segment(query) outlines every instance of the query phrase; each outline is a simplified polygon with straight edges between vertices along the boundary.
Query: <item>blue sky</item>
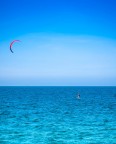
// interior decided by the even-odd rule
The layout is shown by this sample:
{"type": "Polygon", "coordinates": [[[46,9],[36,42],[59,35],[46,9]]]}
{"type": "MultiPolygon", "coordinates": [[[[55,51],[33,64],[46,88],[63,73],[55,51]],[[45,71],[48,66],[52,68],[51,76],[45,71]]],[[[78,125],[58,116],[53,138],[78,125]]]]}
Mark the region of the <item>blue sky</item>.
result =
{"type": "Polygon", "coordinates": [[[116,10],[115,8],[116,4],[116,0],[47,0],[19,0],[21,1],[13,0],[1,0],[0,3],[0,35],[1,39],[0,50],[0,85],[54,85],[73,85],[77,86],[90,85],[94,86],[99,85],[116,85],[116,68],[115,64],[116,54],[116,10]],[[20,39],[22,43],[15,43],[13,47],[14,53],[12,54],[9,50],[9,46],[10,42],[15,39],[20,39]]]}

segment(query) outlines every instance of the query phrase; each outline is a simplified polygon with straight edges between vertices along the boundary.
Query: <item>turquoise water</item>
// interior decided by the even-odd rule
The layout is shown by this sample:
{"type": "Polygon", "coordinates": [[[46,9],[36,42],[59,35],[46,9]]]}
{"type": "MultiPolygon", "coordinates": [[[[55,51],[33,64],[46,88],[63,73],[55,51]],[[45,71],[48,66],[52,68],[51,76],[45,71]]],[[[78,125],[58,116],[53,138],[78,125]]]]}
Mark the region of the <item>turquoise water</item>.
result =
{"type": "Polygon", "coordinates": [[[116,87],[0,87],[0,144],[116,144],[116,87]],[[77,95],[78,91],[80,94],[80,99],[77,99],[77,95]]]}

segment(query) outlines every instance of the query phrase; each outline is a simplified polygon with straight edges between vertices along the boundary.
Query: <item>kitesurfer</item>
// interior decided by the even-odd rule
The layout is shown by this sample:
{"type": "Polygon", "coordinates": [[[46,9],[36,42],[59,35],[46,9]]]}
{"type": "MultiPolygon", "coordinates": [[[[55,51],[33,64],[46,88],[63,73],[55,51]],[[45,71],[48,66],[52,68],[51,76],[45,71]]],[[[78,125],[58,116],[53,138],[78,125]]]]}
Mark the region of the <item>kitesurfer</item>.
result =
{"type": "Polygon", "coordinates": [[[78,92],[77,97],[77,99],[80,99],[80,94],[78,92]]]}

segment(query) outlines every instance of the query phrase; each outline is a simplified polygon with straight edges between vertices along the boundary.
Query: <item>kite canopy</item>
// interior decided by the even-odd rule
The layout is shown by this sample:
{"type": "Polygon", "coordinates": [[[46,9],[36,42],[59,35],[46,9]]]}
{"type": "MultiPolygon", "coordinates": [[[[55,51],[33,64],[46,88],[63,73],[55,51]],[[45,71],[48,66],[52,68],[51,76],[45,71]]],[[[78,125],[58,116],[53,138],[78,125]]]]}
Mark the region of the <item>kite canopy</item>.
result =
{"type": "Polygon", "coordinates": [[[16,42],[20,42],[20,40],[15,40],[11,42],[10,46],[10,50],[13,54],[12,45],[16,42]]]}

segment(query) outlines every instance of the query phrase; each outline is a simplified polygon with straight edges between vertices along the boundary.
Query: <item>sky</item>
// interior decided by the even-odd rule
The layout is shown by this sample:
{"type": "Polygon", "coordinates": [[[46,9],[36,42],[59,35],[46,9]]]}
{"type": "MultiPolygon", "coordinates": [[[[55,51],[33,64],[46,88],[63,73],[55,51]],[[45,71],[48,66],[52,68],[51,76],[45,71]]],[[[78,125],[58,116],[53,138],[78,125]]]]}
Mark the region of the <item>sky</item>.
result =
{"type": "Polygon", "coordinates": [[[0,86],[116,86],[116,18],[115,19],[116,13],[116,0],[47,0],[0,0],[0,69],[0,86]],[[12,48],[15,53],[10,53],[9,47],[10,43],[15,39],[22,41],[14,44],[12,48]]]}

